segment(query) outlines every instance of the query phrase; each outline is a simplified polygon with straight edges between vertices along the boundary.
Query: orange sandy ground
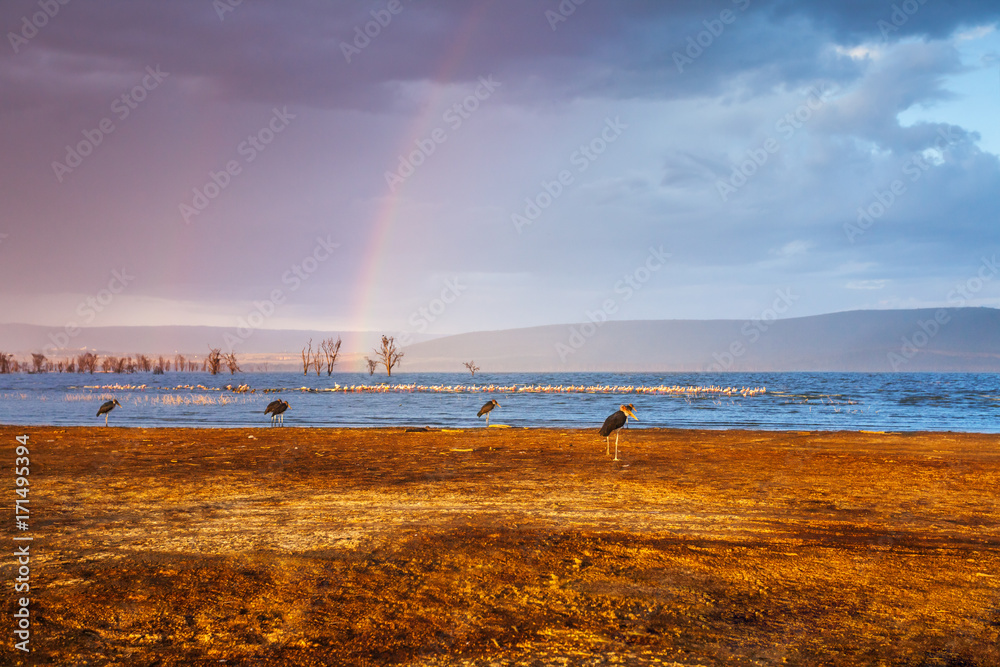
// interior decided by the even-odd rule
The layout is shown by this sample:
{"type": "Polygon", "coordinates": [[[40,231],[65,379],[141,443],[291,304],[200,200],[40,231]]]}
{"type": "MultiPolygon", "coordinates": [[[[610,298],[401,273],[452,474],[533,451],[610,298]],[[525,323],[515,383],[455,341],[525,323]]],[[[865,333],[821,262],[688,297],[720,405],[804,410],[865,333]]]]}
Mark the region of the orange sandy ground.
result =
{"type": "MultiPolygon", "coordinates": [[[[1000,435],[799,433],[635,429],[623,432],[621,461],[614,463],[594,430],[490,429],[407,433],[400,429],[168,429],[0,427],[0,440],[12,465],[16,434],[30,435],[32,653],[26,657],[6,642],[0,664],[107,665],[858,665],[1000,665],[1000,513],[1000,435]]],[[[13,626],[14,595],[7,595],[6,626],[13,626]]]]}

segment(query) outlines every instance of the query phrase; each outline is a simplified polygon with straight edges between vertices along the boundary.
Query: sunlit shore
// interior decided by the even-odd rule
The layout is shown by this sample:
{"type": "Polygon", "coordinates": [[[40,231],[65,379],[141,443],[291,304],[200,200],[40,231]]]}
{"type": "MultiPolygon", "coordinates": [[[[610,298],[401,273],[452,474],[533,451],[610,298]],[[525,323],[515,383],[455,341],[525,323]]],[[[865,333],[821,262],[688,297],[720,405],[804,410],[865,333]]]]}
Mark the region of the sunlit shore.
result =
{"type": "Polygon", "coordinates": [[[15,664],[312,665],[422,665],[438,667],[501,665],[727,665],[998,665],[997,571],[1000,566],[996,435],[914,433],[900,434],[635,429],[623,438],[620,462],[614,462],[594,429],[301,429],[81,428],[63,427],[0,428],[0,439],[10,443],[25,433],[31,459],[30,526],[33,605],[45,616],[37,651],[15,664]]]}

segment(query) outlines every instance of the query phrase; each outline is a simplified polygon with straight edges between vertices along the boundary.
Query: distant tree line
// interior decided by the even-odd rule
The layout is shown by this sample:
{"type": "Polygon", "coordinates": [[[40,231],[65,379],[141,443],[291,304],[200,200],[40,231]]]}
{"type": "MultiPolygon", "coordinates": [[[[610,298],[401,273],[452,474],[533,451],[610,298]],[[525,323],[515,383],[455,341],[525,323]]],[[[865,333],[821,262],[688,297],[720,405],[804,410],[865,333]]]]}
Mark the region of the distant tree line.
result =
{"type": "MultiPolygon", "coordinates": [[[[0,374],[19,373],[94,373],[98,371],[119,374],[146,373],[161,374],[168,372],[206,372],[214,376],[226,370],[231,374],[243,372],[235,352],[223,353],[221,348],[209,347],[209,354],[202,358],[174,354],[172,359],[161,355],[155,358],[142,354],[121,356],[107,355],[100,357],[91,351],[60,359],[51,359],[40,353],[32,353],[30,360],[17,360],[14,355],[0,351],[0,374]]],[[[342,342],[340,338],[329,337],[321,341],[318,347],[314,352],[312,338],[302,350],[302,365],[304,376],[312,370],[319,376],[325,371],[328,377],[332,374],[340,354],[342,342]]],[[[394,337],[383,335],[379,346],[373,349],[373,355],[364,357],[368,372],[372,376],[381,365],[390,377],[394,368],[399,366],[404,355],[396,345],[394,337]]],[[[472,361],[464,364],[473,375],[480,369],[472,361]]],[[[267,364],[261,366],[266,370],[267,364]]]]}
{"type": "Polygon", "coordinates": [[[91,352],[86,352],[73,356],[60,359],[52,359],[41,353],[32,353],[30,362],[16,359],[13,354],[0,352],[0,374],[6,374],[23,372],[32,373],[93,373],[98,372],[128,374],[140,372],[148,372],[160,374],[173,370],[178,372],[206,370],[205,361],[190,360],[179,354],[172,359],[161,355],[156,358],[143,354],[121,356],[107,355],[101,357],[91,352]]]}

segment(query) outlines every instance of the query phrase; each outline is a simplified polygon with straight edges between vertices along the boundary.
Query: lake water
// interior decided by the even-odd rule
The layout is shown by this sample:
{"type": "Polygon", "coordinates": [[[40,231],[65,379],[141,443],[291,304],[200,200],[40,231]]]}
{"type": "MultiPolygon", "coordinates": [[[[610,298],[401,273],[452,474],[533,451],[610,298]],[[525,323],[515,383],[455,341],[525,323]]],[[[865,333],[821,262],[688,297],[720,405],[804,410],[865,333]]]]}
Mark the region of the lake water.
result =
{"type": "Polygon", "coordinates": [[[0,423],[23,425],[94,425],[104,423],[95,413],[103,401],[115,396],[122,405],[111,413],[112,425],[151,427],[269,426],[270,418],[262,413],[267,403],[279,397],[291,404],[285,415],[285,426],[334,426],[367,427],[400,426],[473,427],[486,423],[475,416],[481,404],[495,397],[502,406],[491,414],[491,423],[518,426],[596,428],[622,403],[634,403],[640,422],[632,428],[650,427],[771,429],[776,430],[839,430],[1000,432],[1000,374],[724,373],[611,374],[607,373],[506,374],[399,374],[392,377],[337,373],[330,377],[289,373],[239,373],[234,376],[185,373],[114,375],[116,374],[0,374],[0,423]],[[767,392],[750,396],[713,393],[649,393],[641,388],[662,387],[765,387],[767,392]],[[387,391],[348,392],[345,386],[386,384],[387,391]],[[245,384],[257,390],[255,394],[237,394],[223,388],[245,384]],[[634,387],[612,391],[592,391],[593,386],[634,387]]]}

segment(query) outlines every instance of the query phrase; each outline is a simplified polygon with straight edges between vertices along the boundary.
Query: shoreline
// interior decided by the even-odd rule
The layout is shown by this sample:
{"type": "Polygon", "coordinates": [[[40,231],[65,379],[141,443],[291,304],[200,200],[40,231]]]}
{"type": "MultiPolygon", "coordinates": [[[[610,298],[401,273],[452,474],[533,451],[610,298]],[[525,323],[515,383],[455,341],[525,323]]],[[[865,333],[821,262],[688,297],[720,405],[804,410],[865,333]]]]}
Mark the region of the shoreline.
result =
{"type": "MultiPolygon", "coordinates": [[[[326,426],[286,424],[280,427],[272,427],[268,424],[241,426],[173,426],[101,425],[18,424],[0,423],[0,429],[54,429],[107,430],[111,429],[165,431],[178,430],[206,431],[210,432],[272,430],[288,429],[298,431],[355,431],[370,432],[374,431],[399,432],[453,433],[458,432],[474,433],[486,430],[486,426],[470,427],[430,426],[422,424],[390,426],[326,426]]],[[[1000,431],[911,430],[901,429],[882,431],[863,429],[819,429],[799,428],[791,429],[738,427],[700,428],[678,427],[647,427],[631,426],[624,432],[669,433],[683,432],[696,433],[737,433],[741,432],[765,434],[838,434],[873,435],[955,435],[995,437],[1000,441],[1000,431]]],[[[506,430],[522,431],[584,433],[591,431],[597,432],[600,428],[599,424],[575,427],[496,425],[491,424],[489,428],[490,432],[506,430]]]]}

